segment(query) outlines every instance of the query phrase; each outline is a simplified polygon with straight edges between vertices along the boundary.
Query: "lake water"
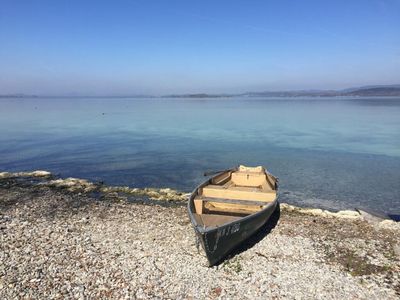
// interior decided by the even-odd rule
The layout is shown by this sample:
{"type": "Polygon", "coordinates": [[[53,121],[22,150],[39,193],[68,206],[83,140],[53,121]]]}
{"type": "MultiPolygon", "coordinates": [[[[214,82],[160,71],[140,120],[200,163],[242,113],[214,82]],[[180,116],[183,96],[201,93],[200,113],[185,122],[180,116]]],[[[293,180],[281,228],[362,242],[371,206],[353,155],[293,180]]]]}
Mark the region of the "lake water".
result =
{"type": "Polygon", "coordinates": [[[265,165],[269,171],[279,177],[282,194],[281,201],[303,206],[314,206],[331,209],[368,208],[383,212],[400,213],[400,98],[274,98],[180,99],[87,99],[33,98],[29,99],[0,99],[0,170],[11,171],[45,169],[65,177],[70,176],[105,182],[112,185],[128,185],[134,187],[168,187],[190,191],[203,180],[202,173],[206,170],[218,170],[241,164],[254,165],[265,165]]]}

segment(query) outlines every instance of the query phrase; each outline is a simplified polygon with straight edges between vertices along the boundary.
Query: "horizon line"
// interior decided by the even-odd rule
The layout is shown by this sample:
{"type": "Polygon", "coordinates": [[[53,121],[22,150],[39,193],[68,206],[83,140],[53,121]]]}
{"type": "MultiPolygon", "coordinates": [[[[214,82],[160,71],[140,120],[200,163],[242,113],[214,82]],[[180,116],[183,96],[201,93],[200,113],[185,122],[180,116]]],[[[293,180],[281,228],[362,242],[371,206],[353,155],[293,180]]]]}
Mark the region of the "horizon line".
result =
{"type": "Polygon", "coordinates": [[[277,90],[248,91],[232,93],[226,92],[215,93],[201,92],[187,92],[179,93],[157,94],[105,94],[97,95],[70,93],[56,95],[48,94],[35,94],[19,92],[0,94],[2,98],[8,97],[25,98],[33,97],[56,98],[105,98],[109,97],[118,98],[137,98],[142,97],[146,98],[169,97],[189,96],[226,97],[238,96],[250,94],[273,93],[332,93],[345,92],[351,90],[374,88],[400,88],[400,83],[395,84],[367,85],[335,89],[299,89],[277,90]]]}

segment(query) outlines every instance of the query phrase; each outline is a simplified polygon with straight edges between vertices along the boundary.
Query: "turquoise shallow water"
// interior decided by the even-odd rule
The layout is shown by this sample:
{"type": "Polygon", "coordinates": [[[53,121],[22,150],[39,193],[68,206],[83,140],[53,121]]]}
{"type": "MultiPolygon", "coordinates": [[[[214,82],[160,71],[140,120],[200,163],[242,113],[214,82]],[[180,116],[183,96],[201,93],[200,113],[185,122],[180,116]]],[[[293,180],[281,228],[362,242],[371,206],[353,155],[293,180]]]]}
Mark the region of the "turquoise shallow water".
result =
{"type": "Polygon", "coordinates": [[[12,171],[39,169],[45,169],[64,176],[72,176],[104,181],[109,184],[135,186],[170,187],[189,191],[204,179],[201,174],[206,170],[222,169],[239,164],[263,165],[280,178],[283,201],[299,205],[338,209],[359,207],[394,213],[400,213],[400,98],[295,98],[159,99],[71,99],[34,98],[30,99],[0,99],[0,169],[12,171]]]}

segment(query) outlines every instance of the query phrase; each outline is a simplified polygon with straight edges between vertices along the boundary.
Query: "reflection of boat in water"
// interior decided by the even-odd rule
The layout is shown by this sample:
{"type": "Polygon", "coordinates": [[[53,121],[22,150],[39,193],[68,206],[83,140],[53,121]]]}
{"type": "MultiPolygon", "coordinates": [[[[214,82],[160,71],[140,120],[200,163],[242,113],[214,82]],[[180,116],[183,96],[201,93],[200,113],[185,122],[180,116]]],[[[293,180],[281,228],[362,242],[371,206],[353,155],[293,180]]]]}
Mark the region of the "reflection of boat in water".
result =
{"type": "Polygon", "coordinates": [[[196,188],[190,197],[188,205],[188,212],[196,233],[200,240],[207,257],[210,265],[214,265],[223,259],[228,253],[258,230],[261,226],[265,224],[277,206],[277,178],[270,174],[261,166],[253,168],[242,166],[219,173],[196,188]]]}

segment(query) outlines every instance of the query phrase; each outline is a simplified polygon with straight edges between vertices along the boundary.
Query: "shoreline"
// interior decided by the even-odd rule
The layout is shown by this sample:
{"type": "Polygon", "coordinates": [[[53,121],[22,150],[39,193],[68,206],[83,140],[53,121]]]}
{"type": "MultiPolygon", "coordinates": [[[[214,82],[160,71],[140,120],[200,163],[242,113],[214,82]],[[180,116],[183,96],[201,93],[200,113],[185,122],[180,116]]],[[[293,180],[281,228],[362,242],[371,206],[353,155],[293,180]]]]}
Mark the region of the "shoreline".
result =
{"type": "Polygon", "coordinates": [[[387,220],[369,220],[364,216],[354,211],[331,212],[317,209],[300,208],[285,204],[280,205],[275,226],[258,239],[248,242],[246,246],[217,266],[209,268],[201,251],[197,250],[193,232],[186,210],[186,195],[169,189],[136,189],[128,190],[124,187],[109,187],[79,179],[59,179],[44,171],[19,173],[0,173],[0,298],[21,298],[25,297],[57,299],[66,298],[181,298],[185,299],[302,298],[324,298],[397,299],[400,295],[400,246],[398,239],[400,232],[399,223],[387,220]]]}
{"type": "MultiPolygon", "coordinates": [[[[142,196],[154,201],[186,202],[190,194],[170,188],[134,188],[126,186],[116,186],[106,185],[100,182],[94,182],[84,179],[71,177],[65,178],[57,177],[49,171],[39,170],[33,171],[11,172],[0,172],[0,179],[25,179],[34,178],[39,179],[39,182],[32,182],[30,184],[57,188],[60,189],[65,189],[70,192],[85,193],[98,193],[120,199],[122,201],[129,201],[129,198],[134,197],[142,196]]],[[[386,216],[372,214],[366,211],[360,210],[333,210],[311,207],[302,207],[280,202],[281,209],[317,216],[342,218],[357,219],[363,219],[375,223],[382,222],[386,224],[398,223],[386,216]]]]}

